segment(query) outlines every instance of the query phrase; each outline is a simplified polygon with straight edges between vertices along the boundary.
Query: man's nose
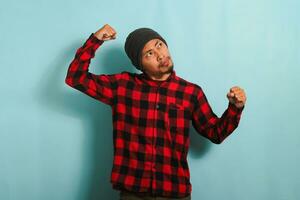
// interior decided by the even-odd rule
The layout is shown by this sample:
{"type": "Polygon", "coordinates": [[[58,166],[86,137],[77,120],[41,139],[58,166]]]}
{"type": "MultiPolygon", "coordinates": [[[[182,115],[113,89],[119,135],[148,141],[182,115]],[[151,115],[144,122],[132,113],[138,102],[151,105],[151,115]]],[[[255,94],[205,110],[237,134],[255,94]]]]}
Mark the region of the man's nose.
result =
{"type": "Polygon", "coordinates": [[[158,55],[158,61],[161,61],[163,58],[164,57],[162,53],[159,52],[158,55]]]}

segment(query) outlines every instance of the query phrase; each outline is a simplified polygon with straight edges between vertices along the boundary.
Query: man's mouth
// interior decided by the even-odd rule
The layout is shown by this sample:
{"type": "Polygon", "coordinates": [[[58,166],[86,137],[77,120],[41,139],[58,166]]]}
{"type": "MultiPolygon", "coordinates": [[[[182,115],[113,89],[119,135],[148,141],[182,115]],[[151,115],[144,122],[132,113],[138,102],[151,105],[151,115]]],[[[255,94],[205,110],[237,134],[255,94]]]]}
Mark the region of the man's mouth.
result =
{"type": "Polygon", "coordinates": [[[168,66],[169,64],[169,59],[164,60],[161,64],[161,66],[168,66]]]}

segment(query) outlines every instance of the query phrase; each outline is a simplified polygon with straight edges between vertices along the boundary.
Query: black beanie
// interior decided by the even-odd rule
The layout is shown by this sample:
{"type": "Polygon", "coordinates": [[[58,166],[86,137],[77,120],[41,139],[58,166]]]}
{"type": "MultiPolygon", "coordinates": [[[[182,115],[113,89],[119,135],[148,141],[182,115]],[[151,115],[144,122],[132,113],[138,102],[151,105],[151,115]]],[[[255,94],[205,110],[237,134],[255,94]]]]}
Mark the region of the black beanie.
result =
{"type": "Polygon", "coordinates": [[[132,63],[137,69],[141,70],[141,56],[142,50],[146,43],[151,40],[154,39],[159,39],[161,40],[167,45],[166,41],[155,31],[149,28],[139,28],[133,31],[127,36],[124,48],[127,55],[130,59],[132,63]]]}

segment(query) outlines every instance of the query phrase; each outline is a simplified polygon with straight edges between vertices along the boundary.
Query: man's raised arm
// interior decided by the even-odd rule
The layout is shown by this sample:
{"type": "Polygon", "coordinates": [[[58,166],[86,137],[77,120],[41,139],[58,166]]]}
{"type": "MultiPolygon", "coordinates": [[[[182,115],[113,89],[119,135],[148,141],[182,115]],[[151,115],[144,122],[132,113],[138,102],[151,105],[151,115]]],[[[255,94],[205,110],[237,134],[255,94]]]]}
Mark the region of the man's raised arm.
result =
{"type": "Polygon", "coordinates": [[[246,100],[246,96],[244,90],[237,86],[231,88],[227,95],[228,101],[229,99],[228,108],[224,112],[220,118],[214,113],[201,87],[198,88],[200,89],[198,92],[196,105],[192,115],[192,123],[197,132],[207,138],[215,144],[219,144],[223,142],[237,127],[239,123],[241,116],[246,100]]]}
{"type": "Polygon", "coordinates": [[[115,88],[115,84],[116,79],[114,75],[104,75],[106,74],[96,75],[89,72],[89,67],[91,59],[95,56],[96,51],[103,43],[105,41],[111,40],[116,38],[116,31],[112,27],[106,24],[95,33],[92,33],[86,41],[81,47],[77,49],[75,56],[73,60],[69,66],[65,80],[66,84],[106,104],[112,105],[115,88]]]}

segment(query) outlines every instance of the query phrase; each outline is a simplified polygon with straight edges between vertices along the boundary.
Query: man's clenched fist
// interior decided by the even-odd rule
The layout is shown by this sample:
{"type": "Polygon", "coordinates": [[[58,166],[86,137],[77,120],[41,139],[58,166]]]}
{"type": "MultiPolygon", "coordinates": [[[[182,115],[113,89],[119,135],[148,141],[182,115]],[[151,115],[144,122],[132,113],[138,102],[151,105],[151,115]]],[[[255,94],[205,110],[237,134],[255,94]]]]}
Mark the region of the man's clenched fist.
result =
{"type": "Polygon", "coordinates": [[[106,24],[96,32],[93,34],[100,40],[105,40],[103,41],[111,40],[116,38],[116,32],[110,25],[106,24]]]}
{"type": "Polygon", "coordinates": [[[246,101],[246,96],[244,90],[237,86],[234,87],[233,86],[227,94],[227,98],[229,99],[230,103],[234,104],[236,107],[240,108],[244,106],[246,101]]]}

